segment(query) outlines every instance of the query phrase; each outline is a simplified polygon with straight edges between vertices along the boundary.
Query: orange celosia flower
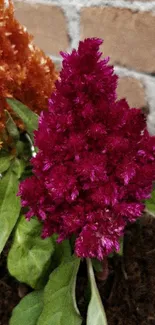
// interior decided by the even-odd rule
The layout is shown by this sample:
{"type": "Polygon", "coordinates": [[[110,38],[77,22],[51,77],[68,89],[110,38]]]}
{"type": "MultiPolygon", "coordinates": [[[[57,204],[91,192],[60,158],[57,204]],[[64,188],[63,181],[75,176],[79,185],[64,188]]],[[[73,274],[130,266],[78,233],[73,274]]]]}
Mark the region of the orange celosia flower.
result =
{"type": "MultiPolygon", "coordinates": [[[[14,18],[14,8],[11,0],[9,1],[9,5],[5,6],[4,0],[0,0],[0,135],[4,131],[5,125],[5,108],[9,109],[5,100],[6,97],[13,97],[19,100],[37,113],[39,113],[47,108],[47,102],[54,88],[54,83],[57,77],[57,73],[55,72],[54,65],[50,58],[45,55],[40,49],[33,45],[32,40],[32,36],[28,34],[25,27],[24,27],[14,18]]],[[[22,122],[16,119],[17,125],[22,129],[23,127],[22,122]]]]}

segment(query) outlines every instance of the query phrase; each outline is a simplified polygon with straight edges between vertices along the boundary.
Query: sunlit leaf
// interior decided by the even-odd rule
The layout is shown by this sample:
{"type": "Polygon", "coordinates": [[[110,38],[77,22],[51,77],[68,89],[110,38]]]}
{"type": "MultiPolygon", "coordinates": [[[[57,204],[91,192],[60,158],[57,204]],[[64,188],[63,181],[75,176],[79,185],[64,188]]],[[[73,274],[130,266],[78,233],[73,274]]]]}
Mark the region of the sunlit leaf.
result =
{"type": "Polygon", "coordinates": [[[26,106],[17,100],[9,98],[8,97],[7,102],[15,113],[19,116],[24,123],[26,127],[28,133],[33,137],[33,131],[37,129],[38,127],[38,115],[36,114],[26,106]]]}
{"type": "Polygon", "coordinates": [[[38,322],[37,321],[37,325],[81,325],[82,321],[77,308],[75,300],[75,288],[76,278],[80,262],[80,259],[73,257],[72,256],[71,260],[65,263],[61,264],[58,268],[53,271],[47,284],[44,291],[44,307],[38,322]]]}
{"type": "Polygon", "coordinates": [[[45,275],[48,270],[53,252],[54,252],[54,246],[52,238],[47,238],[43,240],[41,237],[41,225],[38,220],[34,219],[34,218],[29,221],[30,222],[26,221],[24,216],[22,216],[17,225],[14,238],[13,243],[9,252],[8,259],[8,267],[9,271],[18,281],[23,282],[29,285],[34,288],[39,286],[40,280],[45,275]]]}
{"type": "Polygon", "coordinates": [[[18,179],[14,172],[9,169],[6,173],[0,180],[0,253],[1,253],[18,219],[20,211],[20,199],[16,196],[18,188],[18,179]]]}
{"type": "Polygon", "coordinates": [[[5,111],[6,117],[7,118],[6,121],[6,128],[10,136],[16,141],[18,141],[20,136],[18,129],[16,125],[8,111],[5,111]]]}
{"type": "Polygon", "coordinates": [[[9,166],[10,168],[11,160],[11,156],[10,155],[6,155],[1,157],[0,158],[0,174],[1,174],[7,170],[8,170],[9,166]]]}
{"type": "Polygon", "coordinates": [[[35,291],[31,293],[24,297],[14,309],[10,320],[9,325],[36,325],[37,323],[37,321],[42,311],[43,307],[43,290],[39,290],[41,291],[35,291]]]}
{"type": "Polygon", "coordinates": [[[100,297],[96,283],[93,269],[91,260],[89,259],[87,259],[87,263],[89,279],[91,288],[91,297],[88,308],[87,315],[87,320],[86,324],[89,325],[107,325],[107,322],[105,313],[103,305],[100,297]]]}

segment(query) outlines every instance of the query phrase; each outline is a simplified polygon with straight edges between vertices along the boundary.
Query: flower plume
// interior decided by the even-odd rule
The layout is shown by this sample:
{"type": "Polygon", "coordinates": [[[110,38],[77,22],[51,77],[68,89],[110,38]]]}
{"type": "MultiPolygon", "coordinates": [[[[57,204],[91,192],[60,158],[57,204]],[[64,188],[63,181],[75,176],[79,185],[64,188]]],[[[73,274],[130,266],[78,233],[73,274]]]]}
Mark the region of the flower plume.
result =
{"type": "Polygon", "coordinates": [[[63,66],[59,79],[56,83],[56,90],[52,95],[49,101],[49,111],[41,113],[38,131],[35,132],[35,144],[39,149],[36,157],[32,159],[34,175],[30,178],[21,183],[19,193],[24,207],[30,207],[27,216],[28,220],[35,215],[42,221],[43,225],[42,237],[47,237],[57,232],[59,242],[76,234],[75,253],[81,257],[96,257],[101,260],[112,251],[119,249],[119,238],[123,235],[125,226],[128,222],[132,222],[141,216],[144,207],[143,200],[149,197],[152,187],[152,179],[155,179],[155,137],[150,137],[147,131],[145,118],[140,109],[130,108],[125,100],[116,101],[116,93],[117,79],[112,67],[108,65],[108,59],[102,59],[98,48],[103,41],[93,38],[80,42],[78,50],[73,50],[71,54],[63,53],[63,66]]]}

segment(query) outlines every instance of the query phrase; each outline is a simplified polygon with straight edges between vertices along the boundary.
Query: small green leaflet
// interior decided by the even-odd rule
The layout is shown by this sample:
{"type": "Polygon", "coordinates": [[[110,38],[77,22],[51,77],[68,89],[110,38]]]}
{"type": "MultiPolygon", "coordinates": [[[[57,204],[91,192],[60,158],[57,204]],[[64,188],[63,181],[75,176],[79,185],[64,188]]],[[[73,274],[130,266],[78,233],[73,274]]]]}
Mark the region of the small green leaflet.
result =
{"type": "Polygon", "coordinates": [[[27,131],[31,136],[33,139],[33,131],[38,129],[38,115],[36,114],[32,111],[26,106],[17,100],[9,98],[6,98],[7,102],[15,113],[19,116],[24,123],[26,127],[27,131]]]}
{"type": "Polygon", "coordinates": [[[154,218],[155,216],[155,190],[154,190],[151,195],[151,198],[145,201],[146,208],[146,212],[150,213],[154,218]]]}
{"type": "Polygon", "coordinates": [[[25,296],[15,308],[14,308],[11,319],[10,320],[9,325],[36,325],[39,317],[43,308],[43,290],[39,290],[41,291],[35,291],[25,296]]]}
{"type": "Polygon", "coordinates": [[[16,175],[19,180],[20,178],[21,177],[23,173],[25,168],[25,164],[24,160],[16,158],[14,158],[11,165],[11,168],[16,175]]]}
{"type": "Polygon", "coordinates": [[[21,216],[16,228],[13,243],[8,256],[8,268],[11,275],[15,277],[18,281],[23,282],[29,285],[33,288],[38,288],[40,285],[40,279],[45,275],[48,270],[50,263],[51,257],[54,251],[53,238],[47,238],[43,240],[41,237],[41,223],[35,219],[31,219],[29,222],[25,220],[25,216],[21,216]]]}
{"type": "Polygon", "coordinates": [[[10,168],[0,180],[0,253],[1,253],[18,219],[20,211],[20,199],[16,196],[18,189],[18,179],[15,174],[10,168]]]}
{"type": "Polygon", "coordinates": [[[4,173],[5,172],[9,169],[14,173],[15,173],[18,179],[19,179],[24,171],[26,163],[25,162],[23,159],[19,159],[14,157],[10,155],[3,155],[1,156],[0,157],[0,174],[4,173]]]}
{"type": "Polygon", "coordinates": [[[89,279],[91,287],[91,297],[88,308],[87,315],[87,325],[107,325],[107,322],[105,313],[103,305],[98,291],[96,283],[93,269],[91,260],[89,259],[87,259],[87,264],[89,279]]]}
{"type": "Polygon", "coordinates": [[[8,170],[8,169],[10,166],[12,157],[10,155],[6,155],[4,156],[0,156],[0,174],[1,174],[7,170],[8,170]]]}
{"type": "Polygon", "coordinates": [[[16,125],[8,111],[6,110],[5,112],[7,120],[6,121],[6,128],[10,136],[16,141],[18,141],[20,136],[18,129],[16,125]]]}
{"type": "Polygon", "coordinates": [[[56,269],[51,273],[49,280],[45,288],[44,293],[44,307],[38,322],[37,321],[37,325],[81,325],[82,321],[77,308],[75,300],[75,288],[76,278],[80,262],[80,259],[73,257],[67,262],[62,264],[56,269]]]}

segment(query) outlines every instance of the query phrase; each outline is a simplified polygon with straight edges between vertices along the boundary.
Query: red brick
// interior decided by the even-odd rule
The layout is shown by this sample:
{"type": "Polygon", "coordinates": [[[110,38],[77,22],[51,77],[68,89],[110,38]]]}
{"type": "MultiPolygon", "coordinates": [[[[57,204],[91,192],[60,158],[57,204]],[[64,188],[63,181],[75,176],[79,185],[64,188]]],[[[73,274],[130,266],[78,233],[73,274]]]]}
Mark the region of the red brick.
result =
{"type": "Polygon", "coordinates": [[[64,16],[63,12],[59,7],[50,5],[38,4],[33,4],[21,2],[15,2],[15,15],[18,20],[23,24],[34,37],[35,44],[41,48],[48,54],[57,55],[60,50],[66,50],[69,46],[67,31],[67,27],[66,20],[64,16]]]}
{"type": "Polygon", "coordinates": [[[140,108],[145,108],[147,107],[147,103],[145,95],[145,90],[143,84],[138,80],[134,78],[130,77],[121,77],[118,82],[118,86],[117,90],[118,98],[126,98],[128,102],[131,107],[140,108]]]}
{"type": "Polygon", "coordinates": [[[109,55],[111,58],[111,63],[136,69],[140,71],[148,72],[150,73],[155,72],[155,16],[150,12],[135,12],[128,9],[124,9],[105,7],[100,8],[96,7],[91,8],[84,8],[81,13],[81,34],[82,38],[95,36],[103,38],[105,39],[104,50],[105,55],[109,55]]]}

